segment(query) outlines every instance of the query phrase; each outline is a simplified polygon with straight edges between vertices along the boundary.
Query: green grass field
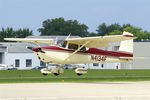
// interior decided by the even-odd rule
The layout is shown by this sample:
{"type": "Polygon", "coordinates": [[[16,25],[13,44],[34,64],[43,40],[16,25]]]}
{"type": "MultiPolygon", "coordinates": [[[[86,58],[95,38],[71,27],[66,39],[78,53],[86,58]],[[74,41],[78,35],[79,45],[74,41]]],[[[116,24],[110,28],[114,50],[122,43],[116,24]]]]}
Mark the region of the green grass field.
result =
{"type": "Polygon", "coordinates": [[[74,71],[75,70],[65,70],[64,74],[62,74],[58,76],[54,76],[53,74],[49,74],[48,76],[43,76],[40,72],[39,70],[1,70],[0,73],[0,83],[22,83],[39,82],[94,82],[111,81],[150,81],[150,70],[88,70],[88,73],[82,76],[77,76],[74,71]]]}

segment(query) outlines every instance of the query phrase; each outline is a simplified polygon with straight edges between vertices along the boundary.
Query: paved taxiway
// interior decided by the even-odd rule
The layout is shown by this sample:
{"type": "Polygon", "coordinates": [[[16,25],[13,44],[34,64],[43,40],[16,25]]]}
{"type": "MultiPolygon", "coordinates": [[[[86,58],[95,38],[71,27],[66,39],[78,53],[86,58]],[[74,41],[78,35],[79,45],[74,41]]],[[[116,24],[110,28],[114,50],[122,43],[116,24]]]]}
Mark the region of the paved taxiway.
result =
{"type": "Polygon", "coordinates": [[[150,100],[150,82],[102,82],[100,83],[30,83],[4,84],[0,84],[0,100],[150,100]]]}

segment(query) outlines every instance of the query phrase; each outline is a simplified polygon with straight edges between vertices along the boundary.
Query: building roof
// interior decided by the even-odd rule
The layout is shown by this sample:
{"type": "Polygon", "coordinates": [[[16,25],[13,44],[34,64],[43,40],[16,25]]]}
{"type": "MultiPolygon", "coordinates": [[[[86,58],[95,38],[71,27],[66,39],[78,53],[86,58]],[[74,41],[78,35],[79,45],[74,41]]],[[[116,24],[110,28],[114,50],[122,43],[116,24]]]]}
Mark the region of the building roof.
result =
{"type": "MultiPolygon", "coordinates": [[[[0,48],[4,47],[3,48],[6,47],[7,48],[7,50],[5,50],[5,52],[8,52],[8,53],[33,53],[34,52],[26,48],[26,46],[31,46],[31,47],[35,47],[35,45],[30,43],[21,43],[21,42],[0,42],[0,48]]],[[[1,49],[0,49],[1,50],[1,49]]],[[[4,50],[3,51],[4,51],[4,50]]]]}

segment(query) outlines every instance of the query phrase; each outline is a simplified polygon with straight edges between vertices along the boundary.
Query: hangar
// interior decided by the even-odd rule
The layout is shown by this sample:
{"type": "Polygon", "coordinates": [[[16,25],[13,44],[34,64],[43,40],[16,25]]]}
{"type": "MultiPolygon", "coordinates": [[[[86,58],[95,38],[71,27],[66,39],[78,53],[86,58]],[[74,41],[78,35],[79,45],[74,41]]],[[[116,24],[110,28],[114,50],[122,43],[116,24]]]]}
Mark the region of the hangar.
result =
{"type": "MultiPolygon", "coordinates": [[[[6,65],[15,67],[18,69],[32,69],[33,67],[40,66],[44,66],[45,64],[38,59],[31,50],[26,49],[26,46],[30,46],[34,47],[35,45],[30,43],[12,42],[1,42],[0,45],[0,64],[6,64],[6,65]]],[[[146,41],[147,42],[134,42],[134,52],[133,54],[135,58],[131,63],[112,63],[100,64],[96,63],[92,64],[87,64],[87,67],[91,69],[150,69],[150,52],[149,54],[150,48],[150,42],[146,41]],[[145,57],[144,59],[140,59],[137,57],[145,57]]],[[[58,43],[60,42],[66,38],[66,36],[30,36],[26,38],[42,38],[47,39],[52,38],[56,40],[54,41],[58,43]]],[[[113,50],[115,51],[119,49],[119,47],[120,43],[112,43],[114,44],[110,44],[110,46],[106,48],[102,48],[104,49],[107,50],[113,50]]],[[[80,36],[78,36],[73,36],[70,38],[76,38],[80,36]]],[[[42,43],[41,45],[43,45],[42,43]]]]}
{"type": "Polygon", "coordinates": [[[148,41],[144,41],[146,42],[134,42],[134,47],[133,45],[134,49],[134,50],[133,54],[135,58],[138,57],[145,57],[142,59],[138,59],[138,58],[133,60],[133,67],[131,68],[136,69],[150,69],[150,42],[148,41]]]}

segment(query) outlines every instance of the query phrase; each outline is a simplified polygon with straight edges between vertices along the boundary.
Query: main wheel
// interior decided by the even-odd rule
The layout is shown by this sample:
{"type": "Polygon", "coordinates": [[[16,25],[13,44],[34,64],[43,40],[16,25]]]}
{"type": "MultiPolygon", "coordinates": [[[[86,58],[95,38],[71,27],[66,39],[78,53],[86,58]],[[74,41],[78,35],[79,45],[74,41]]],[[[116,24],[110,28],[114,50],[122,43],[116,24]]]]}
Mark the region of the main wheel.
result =
{"type": "Polygon", "coordinates": [[[52,73],[56,76],[58,76],[60,74],[58,73],[52,73]]]}
{"type": "Polygon", "coordinates": [[[79,76],[83,75],[84,74],[78,73],[76,74],[79,76]]]}
{"type": "Polygon", "coordinates": [[[45,73],[41,73],[45,76],[47,76],[49,74],[45,73]]]}

